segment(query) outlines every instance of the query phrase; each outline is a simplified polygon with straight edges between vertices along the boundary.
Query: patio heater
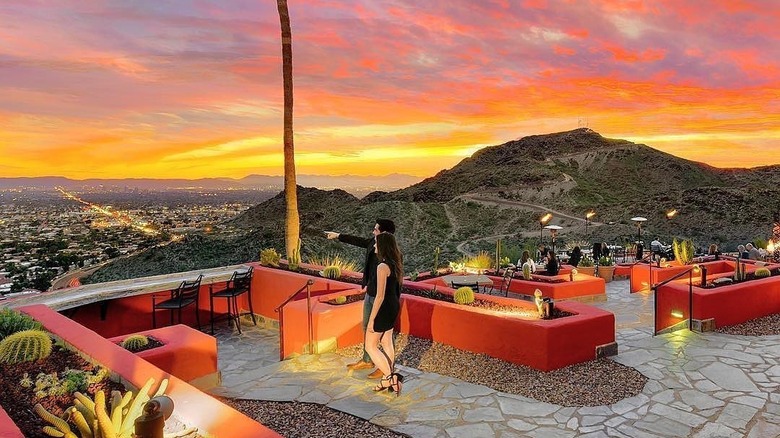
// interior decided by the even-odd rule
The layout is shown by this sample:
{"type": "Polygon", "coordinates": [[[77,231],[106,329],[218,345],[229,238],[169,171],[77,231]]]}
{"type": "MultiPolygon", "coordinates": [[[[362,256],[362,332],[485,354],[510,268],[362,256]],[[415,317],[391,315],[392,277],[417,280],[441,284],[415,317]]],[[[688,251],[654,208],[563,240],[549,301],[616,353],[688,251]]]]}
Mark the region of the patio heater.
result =
{"type": "Polygon", "coordinates": [[[546,214],[542,216],[539,218],[540,230],[540,245],[543,245],[543,231],[545,224],[546,224],[552,219],[553,215],[550,213],[546,213],[546,214]]]}
{"type": "MultiPolygon", "coordinates": [[[[631,222],[632,221],[636,222],[637,226],[637,245],[643,244],[642,243],[641,236],[642,228],[641,230],[642,224],[642,223],[647,221],[647,218],[639,216],[631,218],[631,222]]],[[[637,254],[637,262],[639,258],[639,254],[637,254]]]]}
{"type": "Polygon", "coordinates": [[[551,245],[553,254],[556,254],[555,249],[555,244],[558,231],[562,229],[563,227],[556,225],[548,225],[543,228],[550,230],[551,238],[551,245]]]}

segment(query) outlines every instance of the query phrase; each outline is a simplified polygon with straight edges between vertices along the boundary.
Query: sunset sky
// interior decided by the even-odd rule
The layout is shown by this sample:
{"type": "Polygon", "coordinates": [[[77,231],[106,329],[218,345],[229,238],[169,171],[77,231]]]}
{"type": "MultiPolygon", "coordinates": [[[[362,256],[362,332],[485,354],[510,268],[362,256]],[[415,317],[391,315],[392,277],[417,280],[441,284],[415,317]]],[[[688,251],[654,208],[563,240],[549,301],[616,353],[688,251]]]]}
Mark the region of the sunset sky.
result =
{"type": "MultiPolygon", "coordinates": [[[[780,163],[780,9],[778,1],[696,0],[678,1],[410,0],[289,0],[293,37],[296,160],[298,173],[376,175],[395,173],[428,176],[454,165],[480,148],[529,135],[569,130],[585,124],[605,136],[640,142],[675,155],[721,167],[748,167],[780,163]]],[[[160,178],[241,177],[250,174],[282,175],[282,99],[280,29],[275,1],[6,0],[0,4],[0,177],[58,175],[74,178],[156,177],[160,178]]]]}

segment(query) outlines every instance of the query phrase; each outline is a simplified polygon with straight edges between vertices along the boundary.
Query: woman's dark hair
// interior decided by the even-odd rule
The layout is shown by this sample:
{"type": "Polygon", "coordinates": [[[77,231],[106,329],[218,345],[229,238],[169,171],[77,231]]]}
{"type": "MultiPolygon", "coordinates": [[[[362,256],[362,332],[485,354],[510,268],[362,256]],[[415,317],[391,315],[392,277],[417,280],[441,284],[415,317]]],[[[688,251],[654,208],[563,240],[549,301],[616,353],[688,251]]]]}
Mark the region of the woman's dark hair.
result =
{"type": "Polygon", "coordinates": [[[394,236],[389,233],[381,233],[376,236],[376,244],[379,260],[387,263],[393,271],[393,273],[400,284],[403,278],[403,258],[394,236]]]}
{"type": "Polygon", "coordinates": [[[572,251],[572,254],[580,254],[581,252],[581,250],[579,246],[575,246],[572,251]]]}
{"type": "Polygon", "coordinates": [[[393,235],[396,229],[395,225],[393,221],[388,219],[377,219],[375,223],[379,225],[379,231],[389,233],[393,235]]]}
{"type": "Polygon", "coordinates": [[[521,262],[524,264],[530,257],[530,253],[528,250],[524,250],[522,253],[521,258],[521,262]]]}

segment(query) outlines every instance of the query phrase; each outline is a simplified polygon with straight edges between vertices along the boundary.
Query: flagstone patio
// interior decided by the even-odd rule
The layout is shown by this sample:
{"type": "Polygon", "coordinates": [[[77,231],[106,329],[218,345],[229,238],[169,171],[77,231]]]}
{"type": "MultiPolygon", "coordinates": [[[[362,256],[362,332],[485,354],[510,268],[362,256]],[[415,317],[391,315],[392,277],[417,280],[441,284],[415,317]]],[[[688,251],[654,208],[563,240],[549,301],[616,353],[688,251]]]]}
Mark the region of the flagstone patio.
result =
{"type": "Polygon", "coordinates": [[[219,345],[219,364],[223,378],[221,386],[212,390],[212,394],[235,398],[320,403],[414,437],[458,438],[465,437],[745,437],[780,437],[780,336],[747,337],[710,332],[702,334],[685,330],[653,337],[653,300],[649,292],[629,293],[629,282],[624,280],[607,283],[607,301],[589,303],[615,313],[619,353],[613,360],[636,369],[650,379],[641,394],[608,406],[586,407],[564,407],[494,390],[450,377],[403,367],[401,371],[407,378],[400,398],[375,394],[370,390],[374,383],[365,378],[366,372],[346,372],[345,364],[350,360],[334,353],[301,356],[280,363],[278,331],[245,326],[242,335],[223,326],[217,334],[219,345]]]}

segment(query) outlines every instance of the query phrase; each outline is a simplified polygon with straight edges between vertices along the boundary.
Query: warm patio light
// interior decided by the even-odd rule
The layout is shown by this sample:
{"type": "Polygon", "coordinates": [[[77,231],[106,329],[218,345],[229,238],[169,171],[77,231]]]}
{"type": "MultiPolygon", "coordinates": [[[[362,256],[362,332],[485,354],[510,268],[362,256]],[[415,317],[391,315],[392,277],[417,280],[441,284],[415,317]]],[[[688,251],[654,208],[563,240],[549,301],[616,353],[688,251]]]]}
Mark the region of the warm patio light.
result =
{"type": "Polygon", "coordinates": [[[693,267],[693,273],[697,275],[700,274],[701,270],[700,266],[698,264],[694,264],[693,267]]]}
{"type": "Polygon", "coordinates": [[[164,395],[160,395],[154,397],[145,404],[141,416],[134,421],[134,436],[137,438],[162,438],[164,434],[163,431],[165,424],[165,420],[171,416],[174,409],[174,405],[173,400],[169,397],[164,395]]]}
{"type": "Polygon", "coordinates": [[[668,219],[672,219],[678,212],[676,209],[672,209],[666,213],[666,218],[668,219]]]}
{"type": "Polygon", "coordinates": [[[684,316],[683,312],[678,310],[674,310],[670,313],[672,317],[682,319],[684,316]]]}
{"type": "Polygon", "coordinates": [[[546,214],[539,218],[540,230],[540,246],[543,242],[543,229],[545,224],[551,220],[553,215],[550,213],[546,213],[546,214]]]}
{"type": "Polygon", "coordinates": [[[586,236],[588,233],[588,226],[590,221],[592,217],[596,215],[596,213],[595,212],[591,210],[592,211],[587,212],[585,216],[586,220],[585,225],[585,230],[586,236]]]}
{"type": "Polygon", "coordinates": [[[772,240],[770,239],[767,244],[767,248],[766,248],[768,253],[771,254],[775,251],[775,246],[772,240]]]}

